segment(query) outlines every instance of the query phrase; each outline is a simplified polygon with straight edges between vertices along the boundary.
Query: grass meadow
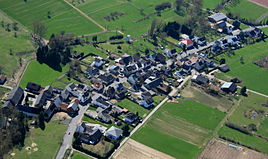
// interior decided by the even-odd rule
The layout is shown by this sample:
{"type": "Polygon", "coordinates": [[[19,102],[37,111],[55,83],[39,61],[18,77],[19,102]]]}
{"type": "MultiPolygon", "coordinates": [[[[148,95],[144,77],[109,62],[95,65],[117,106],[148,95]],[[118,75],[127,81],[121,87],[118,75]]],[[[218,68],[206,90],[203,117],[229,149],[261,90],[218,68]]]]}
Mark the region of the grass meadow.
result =
{"type": "Polygon", "coordinates": [[[247,135],[245,134],[230,128],[229,128],[225,126],[223,127],[222,127],[218,133],[221,135],[233,140],[240,142],[242,144],[244,144],[252,147],[257,149],[258,150],[267,154],[268,152],[268,148],[267,150],[268,144],[268,142],[266,140],[253,136],[247,135]]]}
{"type": "Polygon", "coordinates": [[[149,120],[144,126],[133,135],[133,139],[162,152],[170,155],[177,158],[181,158],[185,159],[190,158],[195,158],[198,154],[202,146],[206,141],[206,140],[211,134],[213,130],[217,125],[223,118],[225,114],[217,110],[193,101],[188,100],[177,103],[167,103],[162,106],[149,120]]]}
{"type": "Polygon", "coordinates": [[[224,79],[225,75],[233,77],[237,77],[242,80],[242,84],[255,91],[257,91],[264,94],[268,94],[268,85],[266,84],[268,80],[268,70],[264,68],[262,68],[252,63],[259,59],[265,56],[267,56],[268,52],[268,43],[266,40],[265,42],[261,42],[253,44],[254,45],[249,45],[241,49],[235,51],[235,55],[229,56],[225,54],[220,56],[220,58],[224,58],[226,59],[226,63],[230,66],[230,71],[225,74],[221,73],[219,77],[224,79]],[[244,63],[240,63],[240,58],[243,57],[244,61],[244,63]]]}
{"type": "Polygon", "coordinates": [[[46,126],[45,130],[37,129],[32,129],[30,133],[31,133],[29,137],[26,137],[25,141],[25,145],[21,150],[15,149],[11,152],[15,153],[15,157],[8,156],[8,158],[24,159],[35,158],[45,158],[43,157],[50,159],[55,157],[59,148],[65,131],[66,131],[67,127],[66,125],[60,124],[56,121],[50,121],[50,122],[46,124],[46,126]],[[26,149],[30,147],[30,150],[26,149]]]}
{"type": "Polygon", "coordinates": [[[93,23],[87,19],[78,12],[72,8],[66,3],[62,0],[30,0],[26,2],[25,1],[9,0],[8,1],[4,0],[0,0],[0,9],[7,13],[10,16],[24,25],[28,28],[33,30],[33,23],[37,20],[41,20],[47,26],[47,30],[46,37],[48,38],[53,33],[60,33],[62,30],[68,33],[72,33],[75,35],[79,35],[91,33],[101,31],[101,29],[93,23]],[[48,18],[49,13],[47,12],[51,12],[50,13],[51,18],[48,18]]]}
{"type": "Polygon", "coordinates": [[[68,65],[67,65],[62,68],[62,72],[59,72],[54,70],[47,65],[45,64],[41,64],[37,61],[31,61],[28,66],[20,83],[21,88],[25,88],[28,82],[34,82],[40,84],[41,86],[45,86],[50,85],[59,77],[65,73],[66,73],[67,69],[68,69],[68,65]]]}
{"type": "Polygon", "coordinates": [[[217,7],[218,4],[222,2],[222,0],[203,0],[203,8],[213,9],[217,7]]]}
{"type": "Polygon", "coordinates": [[[4,13],[0,11],[0,19],[1,23],[3,20],[5,27],[0,26],[0,42],[1,40],[0,46],[0,50],[1,56],[0,61],[0,65],[3,69],[3,73],[11,77],[14,72],[16,71],[19,66],[19,58],[27,58],[29,54],[18,54],[18,52],[29,51],[34,50],[33,44],[31,42],[30,34],[26,32],[24,28],[20,25],[18,25],[19,29],[17,32],[12,29],[12,25],[10,25],[11,31],[9,32],[5,30],[7,23],[12,24],[14,21],[11,19],[4,13]],[[14,36],[16,32],[17,36],[17,37],[14,36]]]}
{"type": "MultiPolygon", "coordinates": [[[[227,5],[227,7],[223,10],[228,13],[232,13],[234,15],[241,16],[239,17],[244,18],[248,20],[256,21],[260,17],[267,12],[268,12],[268,9],[251,2],[247,0],[240,0],[239,2],[235,4],[231,4],[227,5]]],[[[267,16],[263,19],[268,18],[267,16]]]]}

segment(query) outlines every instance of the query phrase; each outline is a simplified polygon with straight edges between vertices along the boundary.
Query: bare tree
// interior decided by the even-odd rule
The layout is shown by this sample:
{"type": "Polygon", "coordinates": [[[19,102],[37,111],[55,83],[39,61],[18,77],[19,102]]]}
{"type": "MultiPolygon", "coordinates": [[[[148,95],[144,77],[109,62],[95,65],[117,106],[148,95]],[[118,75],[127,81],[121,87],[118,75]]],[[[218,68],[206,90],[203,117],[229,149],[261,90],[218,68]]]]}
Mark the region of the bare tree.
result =
{"type": "Polygon", "coordinates": [[[39,20],[37,20],[33,22],[33,30],[34,34],[40,36],[40,37],[44,37],[47,30],[47,28],[44,23],[43,23],[39,20]]]}

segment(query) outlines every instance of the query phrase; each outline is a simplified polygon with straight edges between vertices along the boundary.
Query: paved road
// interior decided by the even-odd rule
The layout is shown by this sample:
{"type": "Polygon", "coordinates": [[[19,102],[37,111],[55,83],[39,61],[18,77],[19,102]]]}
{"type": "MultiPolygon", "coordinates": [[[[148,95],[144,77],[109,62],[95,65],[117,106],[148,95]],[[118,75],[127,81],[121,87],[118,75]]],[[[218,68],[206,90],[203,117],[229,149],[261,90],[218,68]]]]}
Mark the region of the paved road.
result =
{"type": "Polygon", "coordinates": [[[83,117],[86,110],[88,109],[89,105],[87,106],[80,106],[79,114],[71,120],[71,121],[65,134],[63,138],[63,141],[59,151],[58,152],[57,157],[56,155],[56,159],[62,159],[64,156],[66,150],[71,147],[73,138],[73,136],[75,132],[77,125],[81,122],[82,118],[83,117]]]}

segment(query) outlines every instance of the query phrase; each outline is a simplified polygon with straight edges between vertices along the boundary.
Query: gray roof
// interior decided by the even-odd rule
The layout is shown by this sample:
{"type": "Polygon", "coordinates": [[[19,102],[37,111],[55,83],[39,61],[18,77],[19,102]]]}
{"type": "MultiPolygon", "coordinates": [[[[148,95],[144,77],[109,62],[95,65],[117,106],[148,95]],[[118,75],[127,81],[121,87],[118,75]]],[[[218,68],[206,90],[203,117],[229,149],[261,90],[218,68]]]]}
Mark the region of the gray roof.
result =
{"type": "Polygon", "coordinates": [[[35,105],[36,106],[42,106],[46,104],[47,98],[46,94],[44,93],[40,94],[39,94],[36,100],[35,105]]]}
{"type": "Polygon", "coordinates": [[[113,126],[111,127],[106,131],[106,135],[110,135],[115,137],[118,138],[122,135],[123,131],[123,130],[120,129],[113,126]]]}
{"type": "Polygon", "coordinates": [[[10,93],[7,99],[9,101],[13,104],[14,104],[15,107],[21,100],[24,94],[24,93],[23,89],[19,87],[15,87],[10,93]]]}
{"type": "Polygon", "coordinates": [[[216,13],[208,17],[210,18],[217,22],[227,18],[227,16],[225,14],[221,13],[216,13]]]}

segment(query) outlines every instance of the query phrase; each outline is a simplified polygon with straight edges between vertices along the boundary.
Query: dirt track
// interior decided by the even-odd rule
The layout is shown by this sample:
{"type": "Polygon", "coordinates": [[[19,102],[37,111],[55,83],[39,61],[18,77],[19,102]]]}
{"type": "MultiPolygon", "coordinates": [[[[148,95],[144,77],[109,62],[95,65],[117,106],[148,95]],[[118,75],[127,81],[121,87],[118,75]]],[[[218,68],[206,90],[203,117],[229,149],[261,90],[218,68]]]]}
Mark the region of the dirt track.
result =
{"type": "Polygon", "coordinates": [[[140,143],[135,141],[131,139],[130,139],[114,154],[113,158],[116,159],[153,159],[174,159],[174,158],[168,155],[158,151],[140,143]]]}
{"type": "Polygon", "coordinates": [[[228,144],[221,141],[213,140],[212,140],[208,145],[206,148],[199,157],[198,159],[268,159],[268,156],[258,152],[245,148],[244,148],[241,150],[237,150],[228,146],[228,144]]]}
{"type": "Polygon", "coordinates": [[[268,8],[268,0],[248,0],[258,5],[262,6],[266,8],[268,8]]]}

